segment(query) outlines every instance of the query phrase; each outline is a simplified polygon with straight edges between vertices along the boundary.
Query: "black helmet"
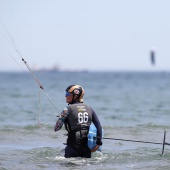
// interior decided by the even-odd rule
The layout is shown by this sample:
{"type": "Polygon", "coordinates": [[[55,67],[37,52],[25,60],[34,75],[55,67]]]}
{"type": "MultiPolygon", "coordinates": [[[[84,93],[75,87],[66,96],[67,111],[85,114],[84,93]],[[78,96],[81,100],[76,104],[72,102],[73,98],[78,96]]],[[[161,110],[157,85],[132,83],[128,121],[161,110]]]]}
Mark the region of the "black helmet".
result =
{"type": "Polygon", "coordinates": [[[79,85],[71,85],[66,88],[66,92],[73,93],[71,94],[76,95],[79,97],[74,100],[82,103],[83,103],[83,99],[82,99],[84,95],[84,91],[83,87],[82,87],[79,85]]]}

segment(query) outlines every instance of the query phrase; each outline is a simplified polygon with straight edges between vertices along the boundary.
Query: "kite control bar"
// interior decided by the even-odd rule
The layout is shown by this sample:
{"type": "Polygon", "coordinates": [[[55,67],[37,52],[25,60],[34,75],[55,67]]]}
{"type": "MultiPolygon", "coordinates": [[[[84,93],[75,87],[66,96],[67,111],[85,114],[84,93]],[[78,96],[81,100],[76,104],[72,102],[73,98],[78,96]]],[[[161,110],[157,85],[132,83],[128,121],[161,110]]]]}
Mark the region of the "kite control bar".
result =
{"type": "Polygon", "coordinates": [[[163,156],[164,152],[165,145],[169,145],[170,147],[170,143],[168,143],[164,140],[166,140],[166,131],[164,131],[164,135],[163,142],[162,143],[152,142],[146,141],[134,140],[122,139],[112,138],[108,138],[102,137],[102,139],[116,140],[123,141],[135,142],[140,143],[145,143],[148,144],[146,143],[151,144],[156,144],[163,145],[162,150],[162,154],[163,156]]]}

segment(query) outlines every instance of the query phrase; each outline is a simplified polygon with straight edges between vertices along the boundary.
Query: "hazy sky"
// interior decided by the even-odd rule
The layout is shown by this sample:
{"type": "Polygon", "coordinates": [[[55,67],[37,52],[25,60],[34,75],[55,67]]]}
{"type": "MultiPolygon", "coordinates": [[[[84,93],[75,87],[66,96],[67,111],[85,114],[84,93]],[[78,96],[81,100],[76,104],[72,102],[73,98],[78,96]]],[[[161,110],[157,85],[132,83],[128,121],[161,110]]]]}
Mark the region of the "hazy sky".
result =
{"type": "MultiPolygon", "coordinates": [[[[0,17],[8,29],[24,58],[31,67],[46,68],[50,68],[57,65],[62,69],[73,70],[80,70],[84,69],[91,70],[104,70],[108,71],[115,70],[170,70],[170,0],[0,0],[0,17]],[[156,54],[156,65],[152,67],[150,60],[150,49],[154,47],[156,54]]],[[[0,71],[5,70],[21,70],[12,57],[18,62],[22,60],[7,40],[7,36],[1,22],[0,24],[0,71]]],[[[24,67],[23,63],[19,63],[20,65],[24,67]]]]}

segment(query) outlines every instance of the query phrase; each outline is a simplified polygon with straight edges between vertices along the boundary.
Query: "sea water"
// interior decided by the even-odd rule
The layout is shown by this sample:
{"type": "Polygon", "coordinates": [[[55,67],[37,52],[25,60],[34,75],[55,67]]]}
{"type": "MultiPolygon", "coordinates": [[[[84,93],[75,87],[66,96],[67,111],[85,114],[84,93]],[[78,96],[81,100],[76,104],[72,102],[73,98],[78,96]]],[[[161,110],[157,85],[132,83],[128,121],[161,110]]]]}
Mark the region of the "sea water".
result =
{"type": "Polygon", "coordinates": [[[88,159],[80,158],[64,158],[64,151],[66,139],[64,127],[59,132],[54,132],[53,128],[57,118],[54,113],[59,114],[66,105],[65,100],[65,91],[66,87],[72,84],[79,84],[83,86],[85,90],[84,102],[92,107],[95,111],[99,118],[105,133],[105,137],[132,140],[138,140],[162,143],[163,141],[164,130],[166,130],[166,142],[170,142],[170,72],[41,72],[35,73],[45,90],[46,94],[40,89],[29,73],[23,72],[14,73],[10,72],[2,72],[0,75],[0,169],[5,170],[48,170],[61,169],[65,170],[70,169],[87,169],[92,170],[101,169],[110,169],[129,170],[134,169],[165,170],[170,168],[170,146],[165,145],[165,151],[163,156],[161,156],[162,149],[162,145],[147,144],[141,143],[127,142],[116,140],[103,140],[102,152],[96,152],[92,154],[92,158],[88,159]],[[54,108],[46,95],[47,94],[56,105],[57,109],[54,108]]]}

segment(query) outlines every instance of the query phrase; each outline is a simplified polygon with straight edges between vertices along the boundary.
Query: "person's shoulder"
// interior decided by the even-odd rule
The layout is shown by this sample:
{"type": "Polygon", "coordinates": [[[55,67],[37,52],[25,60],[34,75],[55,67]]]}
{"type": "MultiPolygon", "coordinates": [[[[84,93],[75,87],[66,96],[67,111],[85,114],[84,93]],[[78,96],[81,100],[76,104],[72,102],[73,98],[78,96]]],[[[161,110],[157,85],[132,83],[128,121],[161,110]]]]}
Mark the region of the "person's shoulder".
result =
{"type": "Polygon", "coordinates": [[[92,107],[89,105],[84,103],[85,107],[87,107],[93,111],[94,111],[92,107]]]}

